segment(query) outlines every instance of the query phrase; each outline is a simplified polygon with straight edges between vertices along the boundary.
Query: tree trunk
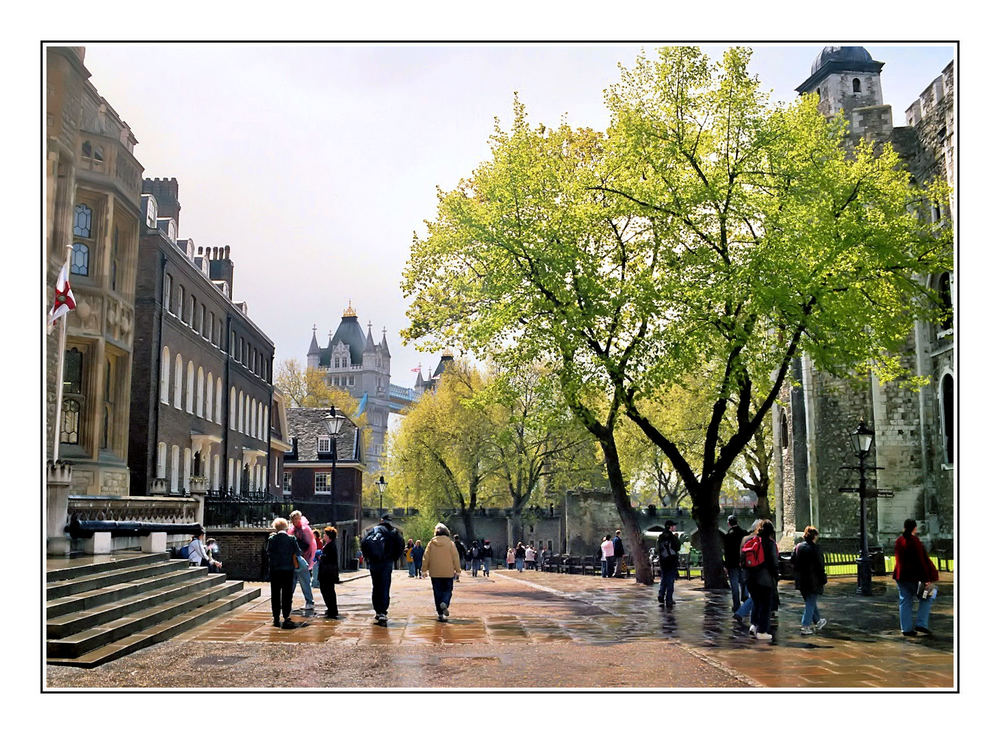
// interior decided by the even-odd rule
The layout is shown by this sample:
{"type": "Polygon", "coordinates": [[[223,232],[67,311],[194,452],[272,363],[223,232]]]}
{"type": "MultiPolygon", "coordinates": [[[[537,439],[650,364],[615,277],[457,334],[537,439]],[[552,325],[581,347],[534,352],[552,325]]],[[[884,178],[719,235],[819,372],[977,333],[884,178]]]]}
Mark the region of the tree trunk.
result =
{"type": "Polygon", "coordinates": [[[516,545],[517,542],[524,540],[523,535],[523,524],[521,510],[515,505],[512,509],[510,524],[510,531],[512,540],[512,544],[516,545]]]}
{"type": "Polygon", "coordinates": [[[698,526],[702,549],[702,572],[704,588],[717,589],[729,588],[724,562],[720,531],[718,527],[718,519],[720,511],[719,502],[721,487],[721,480],[710,480],[709,484],[704,483],[691,493],[693,503],[692,514],[698,526]]]}
{"type": "Polygon", "coordinates": [[[754,488],[757,498],[757,502],[755,510],[755,517],[761,519],[773,519],[771,510],[769,505],[768,492],[768,488],[766,484],[763,486],[758,485],[754,488]]]}
{"type": "Polygon", "coordinates": [[[471,542],[475,537],[473,519],[473,514],[471,510],[465,509],[462,512],[462,518],[465,530],[465,542],[467,546],[471,546],[471,542]]]}
{"type": "Polygon", "coordinates": [[[613,435],[609,438],[601,437],[600,443],[605,456],[608,478],[615,504],[621,519],[627,555],[630,550],[633,559],[636,582],[645,585],[652,585],[654,581],[652,569],[642,538],[640,529],[637,523],[628,498],[613,435]]]}

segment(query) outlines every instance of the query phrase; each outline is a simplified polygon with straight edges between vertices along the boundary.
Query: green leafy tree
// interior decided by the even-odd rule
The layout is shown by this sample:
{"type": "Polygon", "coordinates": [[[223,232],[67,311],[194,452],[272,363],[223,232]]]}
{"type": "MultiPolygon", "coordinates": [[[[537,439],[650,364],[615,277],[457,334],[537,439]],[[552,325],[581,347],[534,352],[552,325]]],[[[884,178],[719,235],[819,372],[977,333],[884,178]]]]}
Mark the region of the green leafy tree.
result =
{"type": "MultiPolygon", "coordinates": [[[[872,369],[883,381],[903,375],[897,351],[917,318],[936,318],[934,297],[919,276],[950,269],[950,228],[921,216],[928,200],[948,200],[940,183],[916,190],[894,151],[861,141],[847,153],[843,120],[828,123],[816,110],[816,97],[806,97],[785,108],[772,109],[747,68],[749,50],[729,49],[717,65],[693,47],[663,48],[654,62],[641,57],[606,94],[613,120],[607,136],[585,129],[530,127],[516,100],[513,128],[493,134],[491,157],[453,191],[440,194],[437,220],[428,224],[428,236],[414,241],[403,287],[412,300],[407,338],[457,342],[508,365],[545,360],[555,369],[568,407],[600,444],[616,505],[633,548],[641,544],[632,516],[615,433],[623,414],[667,457],[687,489],[703,540],[705,584],[723,588],[725,575],[717,529],[720,496],[728,474],[766,419],[795,356],[807,351],[817,366],[839,376],[872,369]],[[697,453],[685,457],[680,439],[648,408],[694,374],[710,393],[697,453]]],[[[653,582],[647,561],[636,557],[636,581],[653,582]]]]}

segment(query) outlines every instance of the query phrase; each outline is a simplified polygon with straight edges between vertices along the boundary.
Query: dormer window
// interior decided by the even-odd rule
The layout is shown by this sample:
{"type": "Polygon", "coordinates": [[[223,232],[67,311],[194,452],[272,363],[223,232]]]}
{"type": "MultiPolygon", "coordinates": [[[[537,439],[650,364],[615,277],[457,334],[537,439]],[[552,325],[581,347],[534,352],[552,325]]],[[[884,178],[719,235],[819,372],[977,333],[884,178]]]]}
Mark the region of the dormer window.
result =
{"type": "Polygon", "coordinates": [[[317,449],[318,453],[330,453],[331,449],[331,442],[329,437],[319,437],[317,440],[317,449]]]}
{"type": "Polygon", "coordinates": [[[852,82],[853,89],[853,93],[857,94],[861,92],[861,83],[859,78],[854,78],[852,82]]]}

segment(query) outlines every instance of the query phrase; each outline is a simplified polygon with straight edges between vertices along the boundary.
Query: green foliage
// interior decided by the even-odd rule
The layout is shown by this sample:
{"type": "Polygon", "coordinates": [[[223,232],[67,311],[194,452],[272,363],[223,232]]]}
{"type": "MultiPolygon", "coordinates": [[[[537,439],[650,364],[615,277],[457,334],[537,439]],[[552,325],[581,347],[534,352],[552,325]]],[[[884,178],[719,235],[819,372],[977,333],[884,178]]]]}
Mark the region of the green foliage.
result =
{"type": "Polygon", "coordinates": [[[418,514],[406,517],[399,526],[404,538],[418,540],[426,547],[427,543],[434,535],[434,528],[437,523],[442,521],[431,515],[418,514]]]}

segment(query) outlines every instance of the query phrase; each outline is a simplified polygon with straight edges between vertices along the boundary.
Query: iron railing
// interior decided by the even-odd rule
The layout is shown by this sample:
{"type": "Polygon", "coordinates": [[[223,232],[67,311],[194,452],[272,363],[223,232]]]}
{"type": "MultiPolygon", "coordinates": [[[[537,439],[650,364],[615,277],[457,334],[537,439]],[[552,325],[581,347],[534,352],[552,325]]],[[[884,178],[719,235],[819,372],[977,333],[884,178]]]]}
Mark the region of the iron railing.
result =
{"type": "MultiPolygon", "coordinates": [[[[208,492],[205,496],[204,523],[206,527],[268,527],[276,517],[287,517],[294,509],[302,512],[314,528],[321,528],[332,521],[334,509],[328,500],[302,501],[284,497],[278,497],[267,492],[253,491],[238,493],[223,490],[208,492]]],[[[355,519],[356,506],[346,503],[336,503],[337,520],[342,521],[355,519]]]]}

